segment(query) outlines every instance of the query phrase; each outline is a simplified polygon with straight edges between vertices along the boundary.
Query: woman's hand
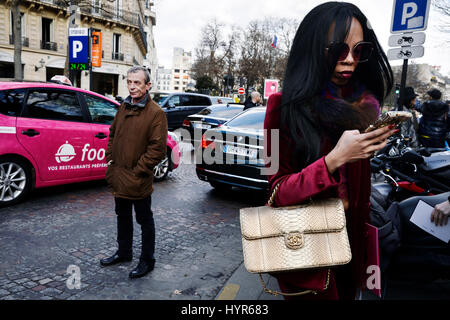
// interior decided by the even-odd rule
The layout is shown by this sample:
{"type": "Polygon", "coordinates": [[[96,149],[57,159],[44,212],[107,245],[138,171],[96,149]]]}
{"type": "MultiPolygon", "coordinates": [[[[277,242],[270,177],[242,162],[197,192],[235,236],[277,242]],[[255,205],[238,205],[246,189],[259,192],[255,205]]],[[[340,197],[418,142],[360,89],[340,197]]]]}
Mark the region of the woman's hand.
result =
{"type": "Polygon", "coordinates": [[[356,161],[369,158],[373,156],[375,152],[385,147],[387,143],[387,138],[395,133],[399,132],[399,129],[395,129],[394,126],[387,126],[368,133],[361,133],[357,130],[346,131],[343,133],[334,149],[324,158],[327,165],[328,169],[331,174],[339,167],[346,163],[356,162],[356,161]]]}
{"type": "Polygon", "coordinates": [[[434,222],[436,226],[443,226],[448,224],[448,220],[450,213],[450,204],[449,200],[444,202],[436,205],[431,215],[431,222],[434,222]]]}

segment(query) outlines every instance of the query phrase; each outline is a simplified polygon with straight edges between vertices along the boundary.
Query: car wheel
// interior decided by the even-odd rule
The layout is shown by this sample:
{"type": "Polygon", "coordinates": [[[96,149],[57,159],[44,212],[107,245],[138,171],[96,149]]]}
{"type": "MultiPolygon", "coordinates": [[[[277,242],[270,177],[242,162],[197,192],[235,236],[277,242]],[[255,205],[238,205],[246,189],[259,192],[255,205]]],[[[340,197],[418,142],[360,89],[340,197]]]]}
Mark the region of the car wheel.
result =
{"type": "Polygon", "coordinates": [[[232,189],[232,185],[227,184],[214,181],[209,181],[210,185],[215,189],[219,191],[227,191],[232,189]]]}
{"type": "Polygon", "coordinates": [[[0,157],[0,206],[5,206],[14,204],[19,202],[27,196],[31,189],[32,179],[30,166],[25,161],[12,157],[0,157]]]}
{"type": "Polygon", "coordinates": [[[154,181],[158,182],[163,180],[167,177],[169,170],[171,166],[171,156],[170,149],[169,149],[165,158],[153,169],[154,177],[154,181]]]}

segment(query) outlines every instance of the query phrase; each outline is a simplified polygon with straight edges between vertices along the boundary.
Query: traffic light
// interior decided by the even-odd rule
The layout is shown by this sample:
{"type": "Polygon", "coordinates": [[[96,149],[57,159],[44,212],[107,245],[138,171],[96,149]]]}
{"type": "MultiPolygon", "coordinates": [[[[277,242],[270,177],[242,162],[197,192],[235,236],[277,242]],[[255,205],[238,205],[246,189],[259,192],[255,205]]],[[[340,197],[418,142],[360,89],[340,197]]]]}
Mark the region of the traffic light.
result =
{"type": "Polygon", "coordinates": [[[395,94],[398,95],[399,95],[400,91],[400,85],[398,84],[396,84],[395,89],[395,94]]]}

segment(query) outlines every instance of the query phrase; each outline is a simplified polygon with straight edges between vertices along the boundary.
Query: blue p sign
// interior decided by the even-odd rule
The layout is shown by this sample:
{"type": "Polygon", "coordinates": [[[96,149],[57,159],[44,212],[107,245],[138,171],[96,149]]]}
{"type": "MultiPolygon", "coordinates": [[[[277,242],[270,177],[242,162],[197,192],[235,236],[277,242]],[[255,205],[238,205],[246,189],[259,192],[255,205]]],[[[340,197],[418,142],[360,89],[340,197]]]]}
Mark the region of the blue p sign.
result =
{"type": "Polygon", "coordinates": [[[69,30],[69,63],[89,63],[89,37],[87,28],[73,28],[69,30]]]}
{"type": "Polygon", "coordinates": [[[427,22],[428,18],[429,8],[431,0],[394,0],[393,14],[392,16],[391,33],[410,32],[425,30],[427,26],[427,22]]]}

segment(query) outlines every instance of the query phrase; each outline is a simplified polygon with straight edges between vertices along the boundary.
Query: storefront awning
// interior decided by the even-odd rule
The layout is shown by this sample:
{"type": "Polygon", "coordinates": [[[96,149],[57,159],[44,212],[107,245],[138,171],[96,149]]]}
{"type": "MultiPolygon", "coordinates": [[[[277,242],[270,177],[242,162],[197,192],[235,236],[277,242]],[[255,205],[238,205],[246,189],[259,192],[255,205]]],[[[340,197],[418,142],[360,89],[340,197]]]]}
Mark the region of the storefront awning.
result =
{"type": "Polygon", "coordinates": [[[6,52],[2,51],[0,51],[0,61],[3,62],[7,62],[14,63],[14,57],[10,54],[6,52]]]}
{"type": "Polygon", "coordinates": [[[110,74],[120,74],[118,66],[116,65],[103,64],[100,68],[96,67],[93,67],[93,72],[103,73],[110,74]]]}
{"type": "Polygon", "coordinates": [[[55,68],[64,69],[65,67],[66,59],[62,58],[64,59],[56,59],[50,60],[47,64],[46,62],[46,67],[55,68]]]}

